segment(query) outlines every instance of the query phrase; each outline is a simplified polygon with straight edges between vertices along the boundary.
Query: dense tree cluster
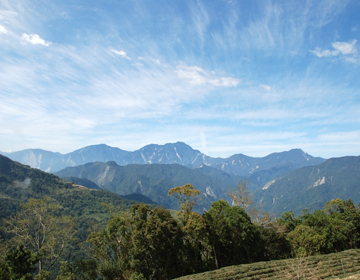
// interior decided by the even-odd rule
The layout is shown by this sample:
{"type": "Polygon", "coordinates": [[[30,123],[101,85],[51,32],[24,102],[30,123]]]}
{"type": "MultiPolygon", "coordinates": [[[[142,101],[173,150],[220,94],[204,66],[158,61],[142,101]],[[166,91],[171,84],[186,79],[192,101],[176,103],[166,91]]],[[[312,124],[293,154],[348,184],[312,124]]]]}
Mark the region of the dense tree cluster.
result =
{"type": "MultiPolygon", "coordinates": [[[[140,279],[171,279],[184,275],[216,269],[231,265],[291,257],[293,255],[311,255],[335,252],[351,248],[358,248],[360,244],[360,210],[355,208],[351,200],[345,201],[339,199],[328,202],[323,209],[312,214],[305,211],[300,217],[295,217],[292,212],[285,213],[276,221],[262,215],[261,222],[256,215],[257,223],[243,208],[249,209],[249,200],[240,200],[233,191],[232,201],[241,201],[232,206],[222,199],[213,203],[210,209],[201,215],[192,211],[200,192],[188,184],[170,190],[168,194],[177,198],[180,204],[180,209],[176,214],[162,208],[152,208],[145,204],[135,204],[127,211],[116,211],[108,205],[111,217],[104,228],[92,229],[83,245],[87,248],[88,256],[74,261],[62,259],[65,248],[74,242],[74,222],[71,217],[59,215],[58,210],[62,207],[48,198],[42,200],[30,199],[16,216],[6,220],[4,230],[11,238],[1,243],[3,252],[0,263],[0,280],[17,279],[53,279],[60,280],[101,279],[105,280],[140,279]],[[56,273],[51,273],[56,263],[59,268],[56,273]]],[[[246,192],[246,186],[241,185],[242,198],[246,192]]]]}
{"type": "Polygon", "coordinates": [[[343,250],[360,247],[360,210],[355,208],[354,204],[350,199],[346,201],[337,198],[326,203],[322,210],[316,210],[313,214],[308,213],[305,209],[300,217],[295,217],[292,212],[284,213],[278,221],[278,224],[285,227],[287,238],[296,254],[307,255],[323,254],[342,251],[343,250]]]}

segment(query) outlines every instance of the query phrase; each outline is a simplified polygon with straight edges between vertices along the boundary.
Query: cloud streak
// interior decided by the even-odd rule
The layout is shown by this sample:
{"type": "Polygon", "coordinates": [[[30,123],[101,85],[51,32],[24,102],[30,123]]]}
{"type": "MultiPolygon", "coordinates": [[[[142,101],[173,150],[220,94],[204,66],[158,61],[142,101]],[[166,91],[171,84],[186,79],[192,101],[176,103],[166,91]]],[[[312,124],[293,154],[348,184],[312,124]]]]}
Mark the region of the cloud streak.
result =
{"type": "Polygon", "coordinates": [[[219,77],[213,72],[209,73],[200,67],[196,66],[178,66],[176,71],[175,71],[180,79],[183,79],[188,82],[192,85],[204,85],[208,84],[217,87],[236,87],[240,82],[240,80],[235,78],[229,77],[219,77]]]}
{"type": "Polygon", "coordinates": [[[23,32],[22,37],[25,41],[35,45],[37,44],[42,45],[47,47],[51,45],[51,42],[48,42],[43,39],[37,34],[28,34],[24,33],[23,32]]]}

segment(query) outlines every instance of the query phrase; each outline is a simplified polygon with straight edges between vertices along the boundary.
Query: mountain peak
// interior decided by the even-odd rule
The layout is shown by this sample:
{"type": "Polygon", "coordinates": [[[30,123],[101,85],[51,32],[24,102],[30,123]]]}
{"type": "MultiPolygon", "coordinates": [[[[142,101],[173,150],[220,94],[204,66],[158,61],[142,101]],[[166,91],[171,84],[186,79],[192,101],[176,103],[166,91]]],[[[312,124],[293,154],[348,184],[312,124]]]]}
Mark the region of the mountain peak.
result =
{"type": "Polygon", "coordinates": [[[149,144],[138,150],[130,152],[104,144],[90,145],[72,152],[64,155],[40,150],[28,150],[20,152],[5,154],[12,159],[48,172],[56,172],[68,166],[75,166],[97,161],[104,162],[108,162],[113,161],[122,166],[130,164],[170,164],[175,163],[192,168],[198,167],[201,164],[212,167],[236,176],[248,176],[275,166],[280,167],[287,166],[285,170],[321,163],[323,159],[312,157],[300,149],[294,149],[286,152],[274,153],[262,158],[258,158],[247,156],[243,154],[236,154],[227,158],[214,158],[206,155],[195,149],[183,142],[179,141],[174,143],[168,143],[163,145],[153,144],[149,144]]]}

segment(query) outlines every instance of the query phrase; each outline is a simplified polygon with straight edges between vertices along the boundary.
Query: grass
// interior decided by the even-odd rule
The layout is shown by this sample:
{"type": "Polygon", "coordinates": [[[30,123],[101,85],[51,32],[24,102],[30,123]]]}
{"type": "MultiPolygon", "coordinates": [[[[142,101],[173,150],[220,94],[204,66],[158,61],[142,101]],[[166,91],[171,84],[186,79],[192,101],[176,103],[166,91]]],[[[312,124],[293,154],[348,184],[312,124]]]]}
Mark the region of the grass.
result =
{"type": "Polygon", "coordinates": [[[360,249],[353,249],[337,253],[307,257],[301,257],[290,259],[279,260],[225,267],[220,269],[203,273],[185,276],[177,279],[180,280],[220,280],[241,279],[248,280],[265,279],[269,280],[282,279],[343,279],[352,276],[357,278],[347,278],[350,279],[358,279],[356,275],[360,273],[360,249]]]}

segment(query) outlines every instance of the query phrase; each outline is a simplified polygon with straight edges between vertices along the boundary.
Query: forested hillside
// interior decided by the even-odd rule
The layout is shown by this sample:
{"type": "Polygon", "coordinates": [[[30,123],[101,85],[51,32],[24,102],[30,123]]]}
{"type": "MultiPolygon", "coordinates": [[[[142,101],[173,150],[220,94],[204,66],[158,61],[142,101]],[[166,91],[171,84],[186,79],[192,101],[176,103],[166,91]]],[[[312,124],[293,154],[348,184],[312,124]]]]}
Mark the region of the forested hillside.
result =
{"type": "MultiPolygon", "coordinates": [[[[20,164],[0,155],[0,227],[4,226],[4,220],[19,213],[22,203],[29,203],[29,199],[46,200],[48,204],[60,205],[56,212],[56,215],[69,216],[73,218],[75,222],[76,233],[74,237],[79,241],[71,244],[73,252],[69,251],[69,247],[64,248],[64,254],[70,259],[75,259],[80,256],[84,256],[85,252],[79,247],[79,243],[86,240],[88,233],[88,228],[93,226],[98,227],[105,224],[110,216],[107,209],[103,204],[110,204],[119,209],[124,210],[129,208],[137,202],[124,199],[117,195],[103,190],[93,190],[67,182],[54,175],[20,164]]],[[[8,239],[11,235],[6,231],[0,231],[0,239],[8,239]]]]}
{"type": "Polygon", "coordinates": [[[317,209],[321,209],[327,201],[335,198],[339,198],[344,200],[351,198],[355,204],[360,203],[360,193],[359,189],[360,183],[360,156],[355,157],[347,156],[348,157],[332,158],[316,166],[310,166],[292,171],[268,182],[263,188],[255,193],[255,199],[264,204],[264,210],[273,212],[277,215],[288,211],[292,211],[297,214],[301,213],[302,209],[306,208],[311,212],[317,209]]]}
{"type": "MultiPolygon", "coordinates": [[[[103,213],[107,212],[101,207],[101,203],[110,203],[121,209],[127,209],[136,202],[126,200],[115,194],[102,190],[94,190],[74,185],[65,181],[54,175],[20,164],[0,155],[0,217],[3,218],[17,212],[20,204],[26,202],[30,198],[41,199],[47,196],[59,202],[64,207],[64,211],[71,212],[73,216],[84,217],[88,214],[103,213]]],[[[93,218],[97,215],[93,215],[93,218]]]]}

